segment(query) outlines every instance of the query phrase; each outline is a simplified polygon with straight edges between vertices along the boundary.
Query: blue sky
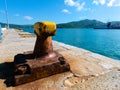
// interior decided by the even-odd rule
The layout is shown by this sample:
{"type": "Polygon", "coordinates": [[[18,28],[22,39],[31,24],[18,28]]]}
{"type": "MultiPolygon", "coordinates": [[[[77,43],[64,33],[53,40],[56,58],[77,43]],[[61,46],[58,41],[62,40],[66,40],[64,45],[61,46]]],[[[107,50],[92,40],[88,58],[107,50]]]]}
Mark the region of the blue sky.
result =
{"type": "MultiPolygon", "coordinates": [[[[6,0],[7,1],[8,15],[9,19],[9,23],[18,24],[33,24],[38,21],[53,21],[57,23],[64,23],[72,21],[76,21],[86,19],[96,19],[104,22],[111,21],[120,21],[120,0],[6,0]]],[[[0,1],[0,22],[6,22],[5,15],[5,0],[1,0],[0,1]]]]}

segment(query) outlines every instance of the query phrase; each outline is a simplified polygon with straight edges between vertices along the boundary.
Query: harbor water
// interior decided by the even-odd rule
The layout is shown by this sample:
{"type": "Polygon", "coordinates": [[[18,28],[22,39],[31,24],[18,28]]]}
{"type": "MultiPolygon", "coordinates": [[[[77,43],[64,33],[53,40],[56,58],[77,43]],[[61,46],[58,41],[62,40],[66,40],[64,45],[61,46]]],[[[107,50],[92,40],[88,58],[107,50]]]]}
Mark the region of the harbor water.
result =
{"type": "MultiPolygon", "coordinates": [[[[120,29],[77,29],[69,28],[71,29],[62,28],[58,28],[57,31],[56,36],[53,36],[53,39],[57,41],[62,42],[66,44],[72,45],[77,47],[92,51],[93,52],[98,53],[111,58],[115,59],[120,60],[120,29]]],[[[22,29],[28,32],[34,33],[34,30],[31,28],[27,28],[29,29],[22,29]]]]}

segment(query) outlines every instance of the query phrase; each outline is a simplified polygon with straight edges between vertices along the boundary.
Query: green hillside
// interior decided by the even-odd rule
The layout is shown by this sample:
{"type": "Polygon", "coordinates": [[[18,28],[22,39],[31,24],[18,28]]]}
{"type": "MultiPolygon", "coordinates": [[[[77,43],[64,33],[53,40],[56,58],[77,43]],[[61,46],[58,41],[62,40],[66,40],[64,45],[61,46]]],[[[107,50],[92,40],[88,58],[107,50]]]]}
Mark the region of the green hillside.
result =
{"type": "Polygon", "coordinates": [[[57,27],[60,28],[89,28],[102,27],[107,26],[105,25],[107,24],[100,21],[94,20],[84,19],[86,20],[76,21],[75,21],[67,23],[57,24],[57,27]]]}
{"type": "MultiPolygon", "coordinates": [[[[9,24],[9,27],[12,28],[20,29],[24,28],[33,27],[33,25],[21,25],[13,24],[9,24]]],[[[1,23],[0,21],[1,27],[3,27],[3,28],[7,26],[7,24],[5,23],[1,23]]]]}
{"type": "MultiPolygon", "coordinates": [[[[100,22],[102,21],[94,20],[84,19],[86,20],[74,21],[66,23],[57,24],[57,28],[94,28],[107,29],[107,28],[112,29],[120,29],[120,21],[114,21],[106,23],[100,22]]],[[[21,25],[13,24],[9,24],[10,28],[22,29],[25,28],[33,28],[33,25],[21,25]]],[[[8,26],[4,23],[0,23],[1,25],[1,27],[5,27],[8,26]]]]}

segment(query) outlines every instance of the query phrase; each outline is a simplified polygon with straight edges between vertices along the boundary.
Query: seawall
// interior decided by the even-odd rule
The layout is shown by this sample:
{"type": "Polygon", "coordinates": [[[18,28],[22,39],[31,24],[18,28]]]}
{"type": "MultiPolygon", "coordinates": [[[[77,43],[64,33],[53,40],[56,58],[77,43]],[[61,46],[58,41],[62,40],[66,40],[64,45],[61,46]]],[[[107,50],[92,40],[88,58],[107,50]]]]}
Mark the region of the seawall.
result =
{"type": "Polygon", "coordinates": [[[2,78],[4,77],[4,73],[6,73],[8,72],[3,69],[7,67],[5,63],[6,62],[11,62],[14,60],[14,56],[20,53],[22,53],[26,51],[32,51],[34,48],[35,41],[37,37],[27,32],[20,31],[20,30],[11,29],[7,31],[4,38],[0,44],[0,51],[1,49],[0,56],[0,84],[0,90],[44,90],[105,90],[103,89],[110,90],[120,90],[120,61],[117,61],[113,59],[94,53],[83,49],[68,45],[55,41],[53,41],[54,50],[62,54],[66,59],[66,60],[70,65],[70,71],[68,72],[63,73],[55,75],[45,78],[29,83],[25,84],[15,87],[6,87],[6,85],[4,82],[6,78],[2,78]]]}

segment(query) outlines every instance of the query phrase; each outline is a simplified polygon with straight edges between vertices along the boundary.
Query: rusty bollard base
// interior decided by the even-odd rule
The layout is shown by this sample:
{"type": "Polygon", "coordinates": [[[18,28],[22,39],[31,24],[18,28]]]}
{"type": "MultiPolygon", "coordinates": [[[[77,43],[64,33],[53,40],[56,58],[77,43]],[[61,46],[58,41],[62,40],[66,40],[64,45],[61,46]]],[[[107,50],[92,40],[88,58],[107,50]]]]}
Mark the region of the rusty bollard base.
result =
{"type": "Polygon", "coordinates": [[[38,22],[34,24],[34,31],[37,37],[36,40],[35,46],[33,52],[27,52],[23,54],[19,54],[15,56],[14,63],[15,68],[14,75],[14,81],[15,85],[18,85],[26,83],[39,79],[43,78],[56,74],[71,70],[70,69],[69,64],[66,62],[64,57],[60,54],[54,51],[53,52],[52,38],[56,33],[56,24],[53,22],[38,22]]]}
{"type": "Polygon", "coordinates": [[[49,53],[49,54],[39,58],[35,58],[33,54],[30,53],[32,52],[27,52],[24,54],[19,54],[15,56],[14,64],[15,66],[15,71],[14,82],[14,86],[15,86],[26,83],[37,80],[38,79],[44,78],[52,75],[68,71],[70,70],[69,64],[66,62],[64,57],[60,54],[54,51],[52,52],[49,53]]]}

